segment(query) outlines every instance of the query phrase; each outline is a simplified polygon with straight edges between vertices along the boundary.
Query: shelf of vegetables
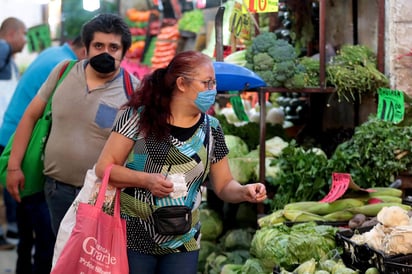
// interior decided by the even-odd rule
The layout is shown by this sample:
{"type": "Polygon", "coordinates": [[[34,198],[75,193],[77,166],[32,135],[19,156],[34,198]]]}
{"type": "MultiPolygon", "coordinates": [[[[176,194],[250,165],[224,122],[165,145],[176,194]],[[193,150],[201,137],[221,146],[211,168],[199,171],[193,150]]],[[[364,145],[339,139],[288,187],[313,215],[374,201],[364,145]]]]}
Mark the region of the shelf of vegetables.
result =
{"type": "MultiPolygon", "coordinates": [[[[253,232],[250,247],[226,248],[224,244],[226,235],[217,243],[208,245],[213,251],[206,252],[210,255],[203,259],[204,267],[200,273],[228,273],[232,274],[257,273],[364,273],[340,257],[342,250],[335,238],[340,229],[334,225],[351,222],[355,230],[355,221],[360,223],[359,214],[365,214],[363,220],[365,226],[375,220],[379,211],[386,206],[398,206],[409,211],[411,208],[402,204],[402,190],[390,189],[378,198],[373,194],[363,197],[344,197],[333,204],[328,203],[319,205],[318,201],[329,191],[331,172],[335,169],[344,172],[359,169],[354,174],[354,180],[363,187],[380,186],[387,186],[397,173],[408,168],[412,162],[409,157],[409,150],[398,137],[385,135],[393,131],[398,136],[409,136],[409,128],[403,128],[371,118],[368,123],[357,128],[353,139],[342,144],[337,153],[329,158],[322,151],[315,148],[302,147],[285,135],[282,121],[273,124],[267,122],[267,112],[274,107],[268,103],[268,94],[298,92],[305,93],[336,93],[343,90],[330,82],[330,86],[326,87],[327,82],[318,81],[322,70],[319,66],[322,61],[315,63],[305,59],[302,63],[306,62],[306,70],[302,70],[301,64],[289,63],[284,70],[286,77],[275,79],[277,81],[252,91],[258,98],[258,104],[251,106],[246,103],[244,107],[251,120],[247,123],[238,119],[233,110],[225,110],[217,115],[223,128],[227,130],[227,143],[235,153],[231,153],[229,161],[232,166],[236,166],[234,176],[242,182],[259,179],[270,188],[275,187],[277,193],[268,199],[269,214],[259,220],[259,228],[253,232]],[[370,127],[382,128],[384,132],[370,133],[370,127]],[[381,149],[386,142],[391,145],[386,154],[381,149]],[[291,71],[301,73],[292,82],[293,75],[288,75],[291,71]],[[295,81],[302,80],[309,81],[311,75],[311,84],[295,81]],[[362,140],[373,143],[370,145],[362,145],[362,140]],[[382,153],[385,160],[375,161],[379,158],[382,153]],[[377,164],[368,168],[371,161],[377,164]],[[379,204],[370,204],[379,200],[379,204]],[[257,115],[252,117],[253,110],[257,115]],[[386,169],[384,162],[389,163],[386,169]],[[310,75],[309,71],[316,73],[310,75]]],[[[230,61],[248,68],[244,52],[236,52],[238,59],[230,61]]],[[[260,56],[258,61],[261,67],[265,65],[275,67],[274,63],[268,62],[268,56],[260,56]]],[[[367,273],[379,273],[379,265],[373,264],[363,270],[367,273]]],[[[251,235],[244,235],[236,239],[238,243],[248,243],[251,235]]],[[[383,80],[379,84],[387,85],[386,79],[379,72],[376,79],[383,80]]],[[[401,260],[390,262],[403,264],[408,256],[403,256],[401,260]]],[[[272,81],[272,72],[265,81],[272,81]]],[[[323,8],[325,1],[319,0],[323,8]]],[[[355,64],[363,66],[362,61],[355,64]]],[[[286,45],[281,41],[279,45],[286,45]]],[[[324,74],[328,72],[325,67],[324,74]]]]}
{"type": "MultiPolygon", "coordinates": [[[[257,34],[245,50],[240,50],[225,58],[225,62],[232,62],[246,67],[255,72],[265,81],[267,85],[256,90],[260,107],[259,112],[260,118],[259,122],[260,126],[260,144],[259,162],[265,163],[265,142],[267,133],[265,117],[267,112],[267,94],[276,93],[283,94],[298,93],[310,95],[316,93],[337,94],[340,99],[355,101],[355,104],[359,104],[359,100],[364,93],[376,90],[376,87],[387,87],[389,83],[387,78],[380,72],[383,57],[381,44],[384,30],[384,26],[379,23],[378,52],[377,57],[367,48],[360,45],[345,45],[338,51],[338,55],[333,62],[326,64],[325,22],[326,14],[326,1],[317,1],[319,8],[319,59],[306,57],[298,58],[294,47],[285,40],[279,38],[276,33],[257,30],[257,34]],[[346,66],[349,63],[353,65],[346,66]]],[[[258,177],[261,182],[265,182],[265,166],[261,164],[258,177]]],[[[379,0],[379,10],[384,11],[384,5],[379,0]]],[[[358,120],[356,113],[353,120],[358,120]]],[[[380,19],[383,19],[380,12],[380,19]]],[[[358,30],[354,29],[354,33],[358,30]]]]}
{"type": "MultiPolygon", "coordinates": [[[[292,45],[283,40],[277,39],[275,33],[263,32],[254,38],[251,44],[241,53],[236,53],[235,58],[228,56],[225,61],[241,64],[255,73],[265,81],[266,85],[255,90],[259,99],[260,126],[260,162],[264,163],[265,155],[266,123],[265,118],[268,111],[267,104],[268,94],[275,93],[295,94],[299,97],[305,97],[298,94],[306,95],[313,93],[335,93],[342,100],[360,103],[364,94],[373,94],[381,87],[389,87],[389,82],[387,77],[376,69],[376,58],[369,48],[361,45],[344,45],[331,60],[326,67],[328,87],[321,88],[316,86],[320,78],[320,65],[319,60],[307,57],[298,58],[292,45]]],[[[292,109],[293,104],[298,104],[299,100],[295,99],[288,100],[291,104],[284,106],[280,99],[288,99],[280,97],[276,103],[282,106],[285,113],[285,120],[295,119],[296,110],[288,114],[288,109],[292,109]]],[[[265,167],[261,164],[259,178],[263,182],[265,178],[265,167]]],[[[307,114],[307,119],[311,119],[307,114]]]]}

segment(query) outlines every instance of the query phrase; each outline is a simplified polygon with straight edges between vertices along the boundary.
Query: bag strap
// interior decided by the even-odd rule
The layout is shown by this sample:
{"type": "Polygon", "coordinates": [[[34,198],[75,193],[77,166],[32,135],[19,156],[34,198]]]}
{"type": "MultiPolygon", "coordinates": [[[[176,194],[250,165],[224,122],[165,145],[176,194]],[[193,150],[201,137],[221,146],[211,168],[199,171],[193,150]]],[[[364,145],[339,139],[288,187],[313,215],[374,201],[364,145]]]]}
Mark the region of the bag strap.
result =
{"type": "Polygon", "coordinates": [[[130,73],[123,69],[123,78],[124,90],[125,88],[127,98],[131,98],[130,97],[133,93],[134,92],[133,85],[131,78],[130,73]]]}
{"type": "MultiPolygon", "coordinates": [[[[110,164],[110,165],[106,167],[104,174],[95,204],[95,208],[96,207],[100,209],[104,206],[103,205],[105,199],[107,186],[108,186],[110,175],[113,165],[114,164],[110,164]]],[[[115,203],[113,216],[117,218],[120,218],[120,188],[116,188],[115,203]]]]}
{"type": "Polygon", "coordinates": [[[51,106],[52,98],[56,89],[61,83],[71,69],[77,61],[78,60],[71,60],[64,64],[59,73],[59,78],[57,83],[54,89],[52,94],[48,100],[47,104],[44,111],[43,116],[49,115],[51,111],[51,106]]]}

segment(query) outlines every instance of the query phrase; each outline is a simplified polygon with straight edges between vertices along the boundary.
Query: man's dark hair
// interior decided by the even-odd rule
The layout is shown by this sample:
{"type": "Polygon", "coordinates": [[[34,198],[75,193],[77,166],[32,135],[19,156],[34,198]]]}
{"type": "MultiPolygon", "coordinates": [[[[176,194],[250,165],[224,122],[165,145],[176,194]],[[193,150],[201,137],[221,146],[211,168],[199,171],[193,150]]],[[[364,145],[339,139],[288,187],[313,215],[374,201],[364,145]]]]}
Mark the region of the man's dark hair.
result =
{"type": "Polygon", "coordinates": [[[96,32],[108,33],[112,33],[117,34],[122,36],[121,40],[123,48],[122,56],[124,56],[131,45],[131,34],[128,26],[124,20],[119,16],[115,14],[107,13],[103,13],[105,14],[100,14],[94,17],[89,21],[84,24],[82,28],[82,40],[88,51],[91,42],[96,32]]]}

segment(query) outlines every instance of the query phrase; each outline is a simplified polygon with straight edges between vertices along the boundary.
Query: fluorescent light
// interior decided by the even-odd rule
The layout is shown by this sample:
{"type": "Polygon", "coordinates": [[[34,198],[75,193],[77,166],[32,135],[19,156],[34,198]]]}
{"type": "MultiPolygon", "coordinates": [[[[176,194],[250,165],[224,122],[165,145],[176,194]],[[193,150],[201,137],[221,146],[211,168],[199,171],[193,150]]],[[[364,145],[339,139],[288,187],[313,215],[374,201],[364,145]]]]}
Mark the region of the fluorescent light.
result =
{"type": "Polygon", "coordinates": [[[83,9],[88,11],[92,11],[91,12],[96,10],[100,8],[100,0],[83,0],[83,9]]]}

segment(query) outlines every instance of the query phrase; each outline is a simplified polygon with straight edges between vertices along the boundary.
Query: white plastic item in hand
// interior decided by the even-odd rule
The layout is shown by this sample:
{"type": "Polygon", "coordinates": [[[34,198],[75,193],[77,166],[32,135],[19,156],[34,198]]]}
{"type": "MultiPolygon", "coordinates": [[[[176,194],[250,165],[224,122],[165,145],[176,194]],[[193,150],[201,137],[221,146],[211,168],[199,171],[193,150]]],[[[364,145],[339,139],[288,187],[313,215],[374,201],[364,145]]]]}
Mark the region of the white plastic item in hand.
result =
{"type": "Polygon", "coordinates": [[[170,192],[170,197],[174,199],[182,197],[187,195],[187,188],[185,180],[185,175],[182,173],[176,173],[174,174],[169,174],[167,178],[169,181],[173,182],[174,188],[173,192],[171,194],[170,192]]]}

